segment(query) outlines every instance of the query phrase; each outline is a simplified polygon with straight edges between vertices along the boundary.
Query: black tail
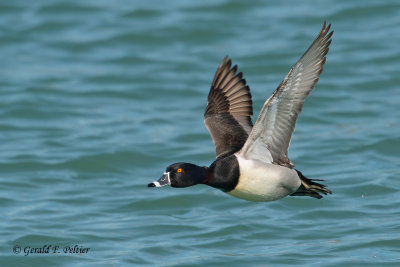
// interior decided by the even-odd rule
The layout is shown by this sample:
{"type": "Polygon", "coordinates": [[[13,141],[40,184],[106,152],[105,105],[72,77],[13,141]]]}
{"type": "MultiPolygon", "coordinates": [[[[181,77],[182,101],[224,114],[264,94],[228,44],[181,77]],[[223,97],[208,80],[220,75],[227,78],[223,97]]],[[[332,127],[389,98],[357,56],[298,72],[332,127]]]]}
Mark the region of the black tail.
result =
{"type": "Polygon", "coordinates": [[[324,180],[314,179],[310,179],[304,176],[300,171],[296,170],[301,180],[301,185],[297,191],[294,193],[290,195],[293,196],[308,196],[316,198],[321,199],[322,197],[321,193],[325,195],[333,193],[330,190],[326,189],[326,186],[316,182],[314,181],[322,181],[324,180]]]}

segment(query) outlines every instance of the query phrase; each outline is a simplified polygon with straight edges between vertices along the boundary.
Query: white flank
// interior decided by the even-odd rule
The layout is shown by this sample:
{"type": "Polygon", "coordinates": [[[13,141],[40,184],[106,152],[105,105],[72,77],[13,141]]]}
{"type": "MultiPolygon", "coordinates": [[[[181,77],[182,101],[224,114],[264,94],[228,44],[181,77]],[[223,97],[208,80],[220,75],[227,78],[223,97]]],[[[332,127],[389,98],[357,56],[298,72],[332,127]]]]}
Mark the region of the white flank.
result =
{"type": "Polygon", "coordinates": [[[295,170],[281,166],[252,159],[248,160],[242,157],[237,152],[236,155],[240,168],[240,174],[239,181],[235,189],[227,193],[238,198],[240,198],[252,201],[273,201],[282,198],[295,192],[301,186],[301,181],[295,170]]]}

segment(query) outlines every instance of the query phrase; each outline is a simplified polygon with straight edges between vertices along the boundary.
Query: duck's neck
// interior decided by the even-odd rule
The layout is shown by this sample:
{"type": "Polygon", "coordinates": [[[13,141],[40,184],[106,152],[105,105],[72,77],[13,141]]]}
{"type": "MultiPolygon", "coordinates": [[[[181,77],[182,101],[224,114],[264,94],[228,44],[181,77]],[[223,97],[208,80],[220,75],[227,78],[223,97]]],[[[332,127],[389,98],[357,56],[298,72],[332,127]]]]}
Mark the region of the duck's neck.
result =
{"type": "Polygon", "coordinates": [[[212,179],[213,177],[213,175],[209,168],[205,166],[201,167],[203,168],[205,172],[205,176],[203,177],[205,177],[202,181],[201,183],[203,184],[207,184],[207,186],[212,179]]]}
{"type": "Polygon", "coordinates": [[[235,155],[234,154],[223,158],[219,158],[211,164],[210,168],[203,167],[206,171],[206,177],[203,182],[203,183],[226,192],[233,190],[236,186],[238,182],[240,174],[239,165],[235,155]]]}

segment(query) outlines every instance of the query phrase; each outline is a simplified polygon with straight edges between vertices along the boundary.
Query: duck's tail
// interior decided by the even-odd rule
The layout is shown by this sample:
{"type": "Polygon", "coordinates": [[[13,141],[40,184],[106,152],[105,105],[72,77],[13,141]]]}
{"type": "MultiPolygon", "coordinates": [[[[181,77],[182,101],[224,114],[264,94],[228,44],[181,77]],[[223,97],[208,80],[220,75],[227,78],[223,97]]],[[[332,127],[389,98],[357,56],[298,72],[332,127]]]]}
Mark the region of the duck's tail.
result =
{"type": "Polygon", "coordinates": [[[291,196],[308,196],[320,199],[322,198],[322,194],[326,195],[328,194],[332,194],[332,192],[326,188],[326,186],[322,184],[315,182],[316,181],[322,181],[324,180],[316,179],[310,179],[304,176],[300,171],[296,170],[300,179],[301,179],[301,184],[299,188],[295,193],[291,194],[291,196]]]}

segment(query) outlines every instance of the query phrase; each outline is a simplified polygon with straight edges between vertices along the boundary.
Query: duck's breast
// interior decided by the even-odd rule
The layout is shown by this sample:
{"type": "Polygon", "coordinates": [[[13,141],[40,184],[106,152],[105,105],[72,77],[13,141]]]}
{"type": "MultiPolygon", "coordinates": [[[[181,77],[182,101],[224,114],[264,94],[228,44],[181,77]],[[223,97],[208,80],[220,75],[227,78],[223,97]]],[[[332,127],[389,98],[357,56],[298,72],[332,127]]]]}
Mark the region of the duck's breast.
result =
{"type": "Polygon", "coordinates": [[[273,201],[282,198],[295,192],[300,187],[301,181],[295,170],[285,167],[273,164],[255,160],[248,160],[235,153],[239,164],[240,174],[238,183],[235,188],[227,193],[233,196],[252,201],[273,201]]]}

